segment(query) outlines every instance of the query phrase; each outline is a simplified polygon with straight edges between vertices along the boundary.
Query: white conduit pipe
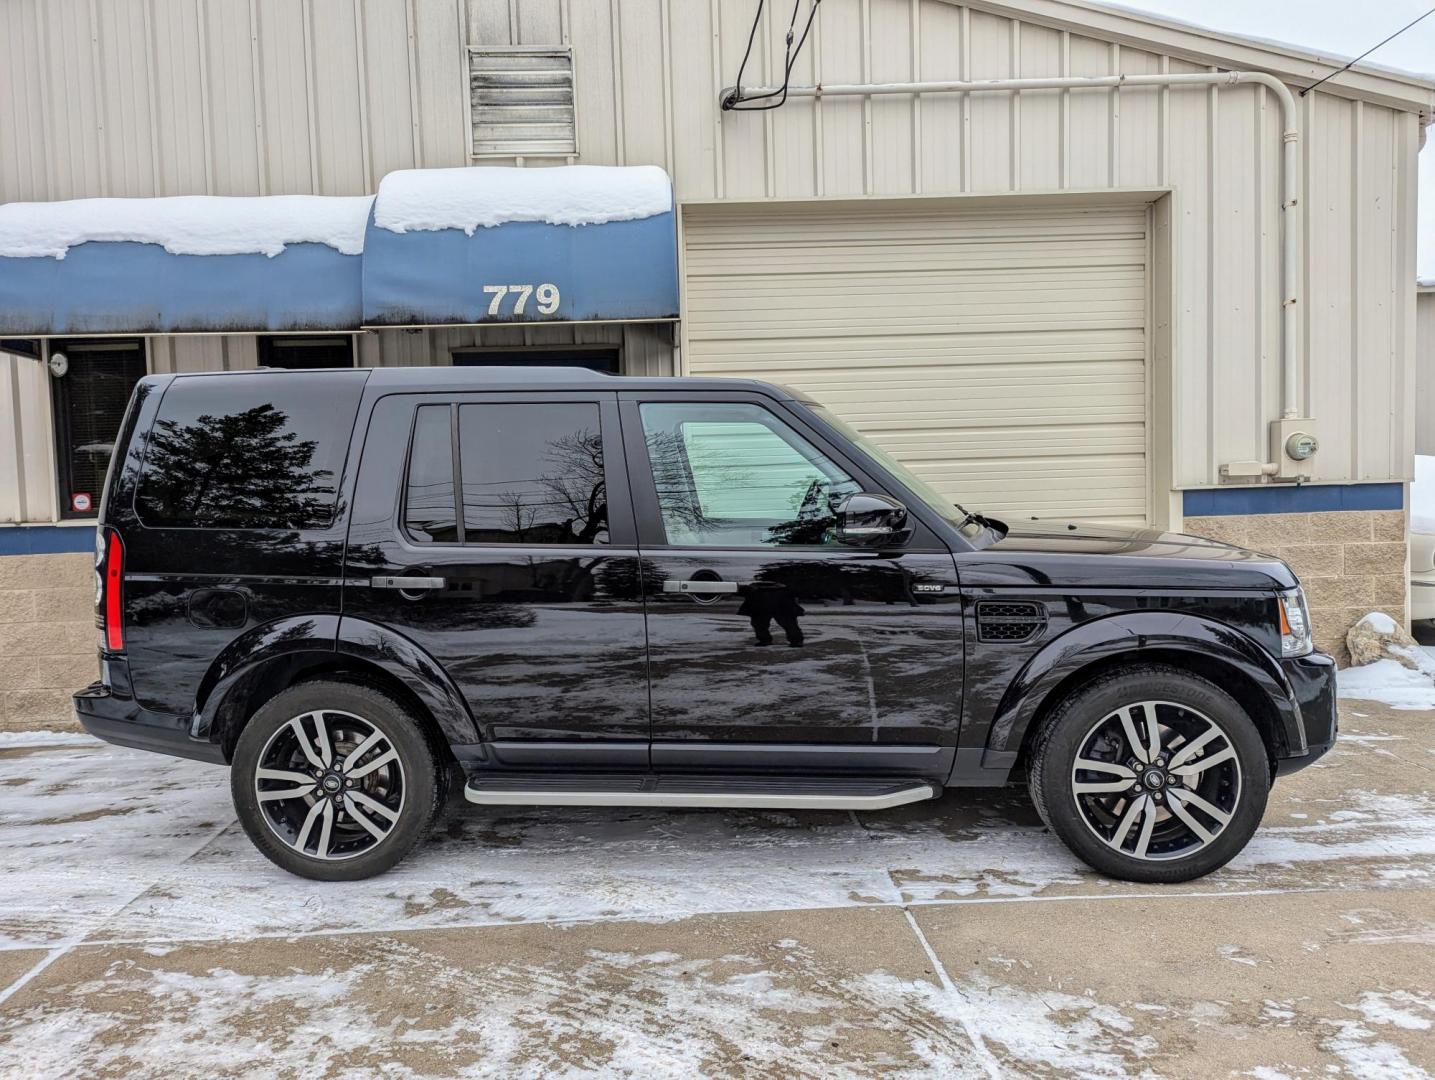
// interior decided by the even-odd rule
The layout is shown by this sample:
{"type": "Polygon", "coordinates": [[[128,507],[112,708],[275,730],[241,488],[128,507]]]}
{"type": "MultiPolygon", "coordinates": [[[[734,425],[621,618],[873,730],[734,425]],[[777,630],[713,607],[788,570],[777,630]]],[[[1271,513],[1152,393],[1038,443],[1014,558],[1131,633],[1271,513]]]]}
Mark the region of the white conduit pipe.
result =
{"type": "MultiPolygon", "coordinates": [[[[1301,188],[1297,107],[1292,91],[1278,78],[1263,72],[1232,71],[1219,73],[1146,74],[1081,77],[1025,78],[985,80],[791,86],[785,91],[788,97],[907,95],[939,93],[1006,93],[1025,91],[1137,87],[1262,85],[1272,90],[1280,104],[1282,136],[1281,189],[1282,256],[1280,285],[1282,316],[1281,354],[1283,417],[1299,417],[1300,361],[1296,348],[1301,229],[1299,195],[1301,188]]],[[[781,87],[743,87],[743,96],[777,96],[782,92],[781,87]]],[[[727,101],[734,88],[724,88],[719,101],[727,101]]]]}

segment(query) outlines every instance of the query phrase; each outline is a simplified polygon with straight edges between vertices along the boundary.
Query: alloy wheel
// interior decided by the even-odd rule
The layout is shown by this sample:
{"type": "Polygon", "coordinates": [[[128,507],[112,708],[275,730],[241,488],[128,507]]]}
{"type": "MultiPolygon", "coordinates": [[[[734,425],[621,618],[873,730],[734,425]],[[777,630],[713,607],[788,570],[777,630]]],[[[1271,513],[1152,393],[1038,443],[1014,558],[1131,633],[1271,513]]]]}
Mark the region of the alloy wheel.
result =
{"type": "Polygon", "coordinates": [[[1239,804],[1242,778],[1236,748],[1220,724],[1191,707],[1167,701],[1145,701],[1120,707],[1095,722],[1081,741],[1071,775],[1073,795],[1083,822],[1105,845],[1126,856],[1144,860],[1169,860],[1189,856],[1213,843],[1230,822],[1239,804]]]}
{"type": "Polygon", "coordinates": [[[387,838],[403,812],[405,793],[403,766],[393,742],[376,724],[352,713],[324,708],[291,718],[271,735],[260,754],[254,782],[261,815],[272,832],[286,845],[305,857],[333,861],[353,858],[371,851],[387,838]]]}

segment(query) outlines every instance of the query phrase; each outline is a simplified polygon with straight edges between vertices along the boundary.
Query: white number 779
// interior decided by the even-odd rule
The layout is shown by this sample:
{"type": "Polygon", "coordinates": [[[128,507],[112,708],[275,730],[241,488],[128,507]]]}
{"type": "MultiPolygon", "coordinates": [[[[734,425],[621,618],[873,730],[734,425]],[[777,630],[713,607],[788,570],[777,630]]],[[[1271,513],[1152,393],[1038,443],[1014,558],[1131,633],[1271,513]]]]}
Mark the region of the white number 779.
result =
{"type": "Polygon", "coordinates": [[[530,296],[535,296],[537,312],[546,315],[553,314],[559,307],[561,298],[558,287],[551,283],[543,283],[536,286],[529,284],[499,285],[483,285],[483,292],[492,296],[487,313],[491,317],[497,317],[503,314],[502,303],[511,292],[515,297],[512,303],[511,314],[521,317],[524,313],[530,296]]]}

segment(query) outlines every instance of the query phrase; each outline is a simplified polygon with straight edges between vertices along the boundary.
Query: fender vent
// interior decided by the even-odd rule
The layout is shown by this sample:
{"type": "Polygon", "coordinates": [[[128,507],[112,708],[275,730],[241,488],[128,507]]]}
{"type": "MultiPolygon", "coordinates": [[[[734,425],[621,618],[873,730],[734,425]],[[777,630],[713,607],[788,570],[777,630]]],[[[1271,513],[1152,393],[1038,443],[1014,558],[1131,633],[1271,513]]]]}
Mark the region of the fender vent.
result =
{"type": "Polygon", "coordinates": [[[976,617],[979,641],[990,643],[1015,643],[1027,641],[1036,636],[1047,624],[1043,606],[1033,602],[983,601],[976,604],[976,617]]]}

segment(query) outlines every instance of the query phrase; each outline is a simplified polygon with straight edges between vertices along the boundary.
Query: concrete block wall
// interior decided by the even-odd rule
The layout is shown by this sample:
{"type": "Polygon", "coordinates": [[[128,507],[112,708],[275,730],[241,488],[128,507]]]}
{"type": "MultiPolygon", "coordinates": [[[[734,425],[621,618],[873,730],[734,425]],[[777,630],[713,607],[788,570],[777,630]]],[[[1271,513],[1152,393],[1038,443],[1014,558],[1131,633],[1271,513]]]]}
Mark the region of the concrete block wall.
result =
{"type": "Polygon", "coordinates": [[[1350,662],[1344,639],[1352,625],[1370,611],[1383,611],[1403,624],[1407,615],[1408,559],[1405,511],[1380,510],[1185,517],[1182,531],[1275,555],[1286,561],[1298,575],[1308,597],[1317,647],[1335,656],[1343,667],[1350,662]]]}
{"type": "Polygon", "coordinates": [[[94,613],[95,591],[93,556],[87,553],[12,555],[0,557],[0,730],[78,730],[69,696],[98,677],[97,644],[94,613]]]}

